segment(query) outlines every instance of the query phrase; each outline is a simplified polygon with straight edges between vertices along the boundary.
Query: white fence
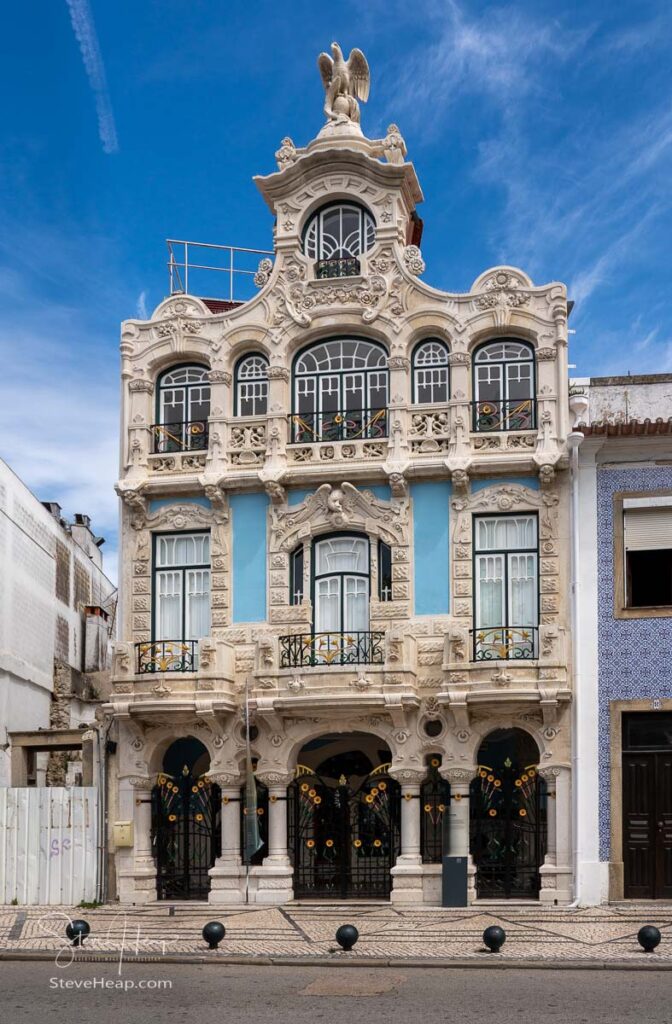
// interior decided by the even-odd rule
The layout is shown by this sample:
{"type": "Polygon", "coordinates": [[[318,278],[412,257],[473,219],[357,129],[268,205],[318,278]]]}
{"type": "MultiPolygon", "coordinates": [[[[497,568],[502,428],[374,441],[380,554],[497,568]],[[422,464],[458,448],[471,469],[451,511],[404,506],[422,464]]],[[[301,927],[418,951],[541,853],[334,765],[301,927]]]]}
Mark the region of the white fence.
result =
{"type": "Polygon", "coordinates": [[[93,787],[49,788],[0,788],[0,904],[63,905],[75,905],[82,901],[95,901],[97,893],[98,853],[98,790],[93,787]]]}

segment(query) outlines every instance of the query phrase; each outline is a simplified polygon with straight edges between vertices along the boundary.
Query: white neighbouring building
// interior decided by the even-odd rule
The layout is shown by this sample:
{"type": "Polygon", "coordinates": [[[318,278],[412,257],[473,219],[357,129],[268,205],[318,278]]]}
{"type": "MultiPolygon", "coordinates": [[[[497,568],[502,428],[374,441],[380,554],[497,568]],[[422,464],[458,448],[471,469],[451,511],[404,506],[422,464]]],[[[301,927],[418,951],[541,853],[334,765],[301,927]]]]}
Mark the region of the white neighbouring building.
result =
{"type": "MultiPolygon", "coordinates": [[[[367,139],[358,123],[356,99],[330,83],[329,58],[322,57],[329,120],[305,148],[283,139],[274,172],[254,179],[275,223],[273,252],[259,262],[255,294],[240,302],[199,289],[186,242],[171,263],[172,292],[147,319],[122,324],[121,611],[109,706],[116,752],[110,759],[110,891],[127,904],[186,898],[221,903],[278,903],[297,898],[377,898],[438,905],[442,852],[468,860],[468,900],[523,898],[564,905],[573,899],[571,821],[572,672],[568,598],[570,574],[568,453],[567,294],[561,282],[535,285],[522,270],[504,265],[483,271],[466,294],[438,290],[422,281],[420,184],[396,125],[381,139],[367,139]],[[245,692],[249,695],[261,841],[248,875],[241,859],[245,692]]],[[[348,62],[356,82],[369,81],[363,56],[354,51],[348,62]]]]}
{"type": "Polygon", "coordinates": [[[65,521],[57,504],[40,502],[4,461],[0,460],[0,786],[76,783],[79,773],[74,761],[68,774],[68,757],[62,743],[49,744],[48,731],[70,732],[92,721],[109,684],[109,632],[114,615],[117,590],[102,570],[101,538],[94,537],[88,516],[76,515],[72,524],[65,521]]]}

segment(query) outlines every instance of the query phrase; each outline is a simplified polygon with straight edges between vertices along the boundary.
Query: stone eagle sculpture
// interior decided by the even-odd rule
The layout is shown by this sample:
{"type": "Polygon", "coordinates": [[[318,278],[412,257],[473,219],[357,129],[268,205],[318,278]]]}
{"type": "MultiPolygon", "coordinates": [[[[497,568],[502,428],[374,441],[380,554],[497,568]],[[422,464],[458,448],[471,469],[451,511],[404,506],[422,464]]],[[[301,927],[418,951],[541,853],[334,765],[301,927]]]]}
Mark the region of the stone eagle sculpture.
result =
{"type": "Polygon", "coordinates": [[[331,45],[333,59],[325,51],[318,56],[318,65],[326,92],[324,111],[330,121],[335,121],[347,119],[357,124],[361,121],[358,101],[367,102],[370,86],[370,73],[368,63],[362,51],[356,48],[352,49],[346,63],[340,45],[334,41],[331,45]]]}

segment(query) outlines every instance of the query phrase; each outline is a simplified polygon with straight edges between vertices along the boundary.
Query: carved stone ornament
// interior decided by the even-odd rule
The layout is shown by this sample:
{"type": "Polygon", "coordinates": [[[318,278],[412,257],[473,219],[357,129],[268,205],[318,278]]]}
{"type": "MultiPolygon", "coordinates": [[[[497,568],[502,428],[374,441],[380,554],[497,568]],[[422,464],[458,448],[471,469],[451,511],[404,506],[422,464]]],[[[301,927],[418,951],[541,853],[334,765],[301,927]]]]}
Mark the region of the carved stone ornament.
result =
{"type": "MultiPolygon", "coordinates": [[[[469,366],[471,359],[470,354],[465,352],[455,351],[448,354],[448,361],[449,365],[460,365],[469,366]]],[[[456,393],[454,396],[455,398],[462,397],[456,393]]]]}
{"type": "Polygon", "coordinates": [[[394,778],[403,785],[405,783],[412,785],[419,785],[424,781],[426,773],[424,770],[415,768],[399,766],[399,767],[393,765],[389,770],[389,775],[394,778]]]}
{"type": "Polygon", "coordinates": [[[416,245],[408,245],[403,250],[402,256],[405,268],[411,274],[415,276],[422,274],[425,270],[425,263],[422,258],[421,251],[416,245]]]}
{"type": "Polygon", "coordinates": [[[265,489],[273,505],[282,505],[286,504],[286,490],[279,482],[272,480],[265,481],[265,489]]]}
{"type": "Polygon", "coordinates": [[[231,384],[232,378],[231,374],[227,371],[214,369],[208,372],[207,376],[210,383],[223,383],[228,386],[231,384]]]}
{"type": "Polygon", "coordinates": [[[339,43],[333,42],[330,47],[332,56],[324,52],[318,56],[318,66],[326,93],[324,111],[328,121],[337,123],[350,122],[358,125],[360,121],[360,112],[358,100],[364,102],[368,100],[370,85],[370,73],[368,64],[362,51],[356,48],[352,49],[346,62],[339,43]]]}
{"type": "Polygon", "coordinates": [[[243,780],[241,775],[229,772],[217,771],[207,773],[208,780],[212,783],[219,785],[221,787],[237,787],[242,784],[243,780]]]}
{"type": "Polygon", "coordinates": [[[371,687],[371,681],[364,672],[360,672],[356,678],[350,682],[350,686],[360,691],[365,691],[371,687]]]}
{"type": "Polygon", "coordinates": [[[279,150],[275,152],[275,156],[278,166],[281,171],[292,165],[297,160],[297,150],[294,143],[290,137],[283,137],[279,150]]]}
{"type": "Polygon", "coordinates": [[[253,279],[256,286],[260,288],[264,287],[268,282],[272,273],[273,267],[273,260],[267,257],[265,257],[260,260],[255,274],[253,279]]]}
{"type": "Polygon", "coordinates": [[[386,136],[382,143],[383,152],[386,159],[389,163],[403,163],[408,149],[397,125],[393,123],[388,126],[386,136]]]}
{"type": "Polygon", "coordinates": [[[477,767],[463,767],[441,766],[439,772],[443,779],[444,779],[452,785],[465,785],[470,783],[477,773],[477,767]]]}
{"type": "Polygon", "coordinates": [[[151,394],[154,389],[153,383],[151,381],[140,378],[129,380],[129,390],[132,392],[145,392],[151,394]]]}
{"type": "Polygon", "coordinates": [[[557,357],[557,350],[553,347],[543,347],[536,350],[536,357],[538,361],[554,361],[557,357]]]}
{"type": "Polygon", "coordinates": [[[287,787],[293,781],[294,777],[294,772],[269,771],[263,770],[255,773],[257,779],[269,788],[287,787]]]}
{"type": "Polygon", "coordinates": [[[325,483],[296,507],[271,507],[271,545],[274,550],[292,550],[301,534],[324,532],[326,528],[337,528],[360,529],[364,532],[370,532],[370,528],[377,526],[381,535],[393,543],[406,545],[408,541],[409,508],[407,499],[394,498],[390,501],[379,499],[370,491],[362,491],[346,481],[339,488],[325,483]]]}
{"type": "Polygon", "coordinates": [[[520,282],[514,274],[507,270],[499,270],[485,279],[481,286],[481,294],[474,299],[474,305],[481,310],[511,309],[523,306],[530,302],[530,293],[520,290],[520,282]]]}
{"type": "Polygon", "coordinates": [[[285,382],[289,381],[289,370],[283,366],[272,365],[267,368],[267,376],[269,380],[281,380],[285,382]]]}
{"type": "Polygon", "coordinates": [[[127,780],[128,782],[134,789],[144,791],[152,791],[156,781],[155,779],[142,776],[130,776],[127,780]]]}

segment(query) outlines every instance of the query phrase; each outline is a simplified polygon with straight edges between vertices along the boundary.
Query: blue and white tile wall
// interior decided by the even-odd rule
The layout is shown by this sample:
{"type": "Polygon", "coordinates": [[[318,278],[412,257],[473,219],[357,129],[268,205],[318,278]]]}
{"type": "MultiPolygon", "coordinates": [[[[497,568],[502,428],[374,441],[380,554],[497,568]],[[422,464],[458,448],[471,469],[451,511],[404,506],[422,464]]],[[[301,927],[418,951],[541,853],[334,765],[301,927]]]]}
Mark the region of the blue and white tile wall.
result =
{"type": "Polygon", "coordinates": [[[633,469],[599,469],[597,476],[598,590],[599,722],[600,860],[610,860],[610,736],[609,705],[612,700],[672,698],[672,618],[615,619],[613,613],[614,566],[613,561],[613,494],[622,491],[647,491],[672,488],[672,468],[654,467],[633,469]]]}

